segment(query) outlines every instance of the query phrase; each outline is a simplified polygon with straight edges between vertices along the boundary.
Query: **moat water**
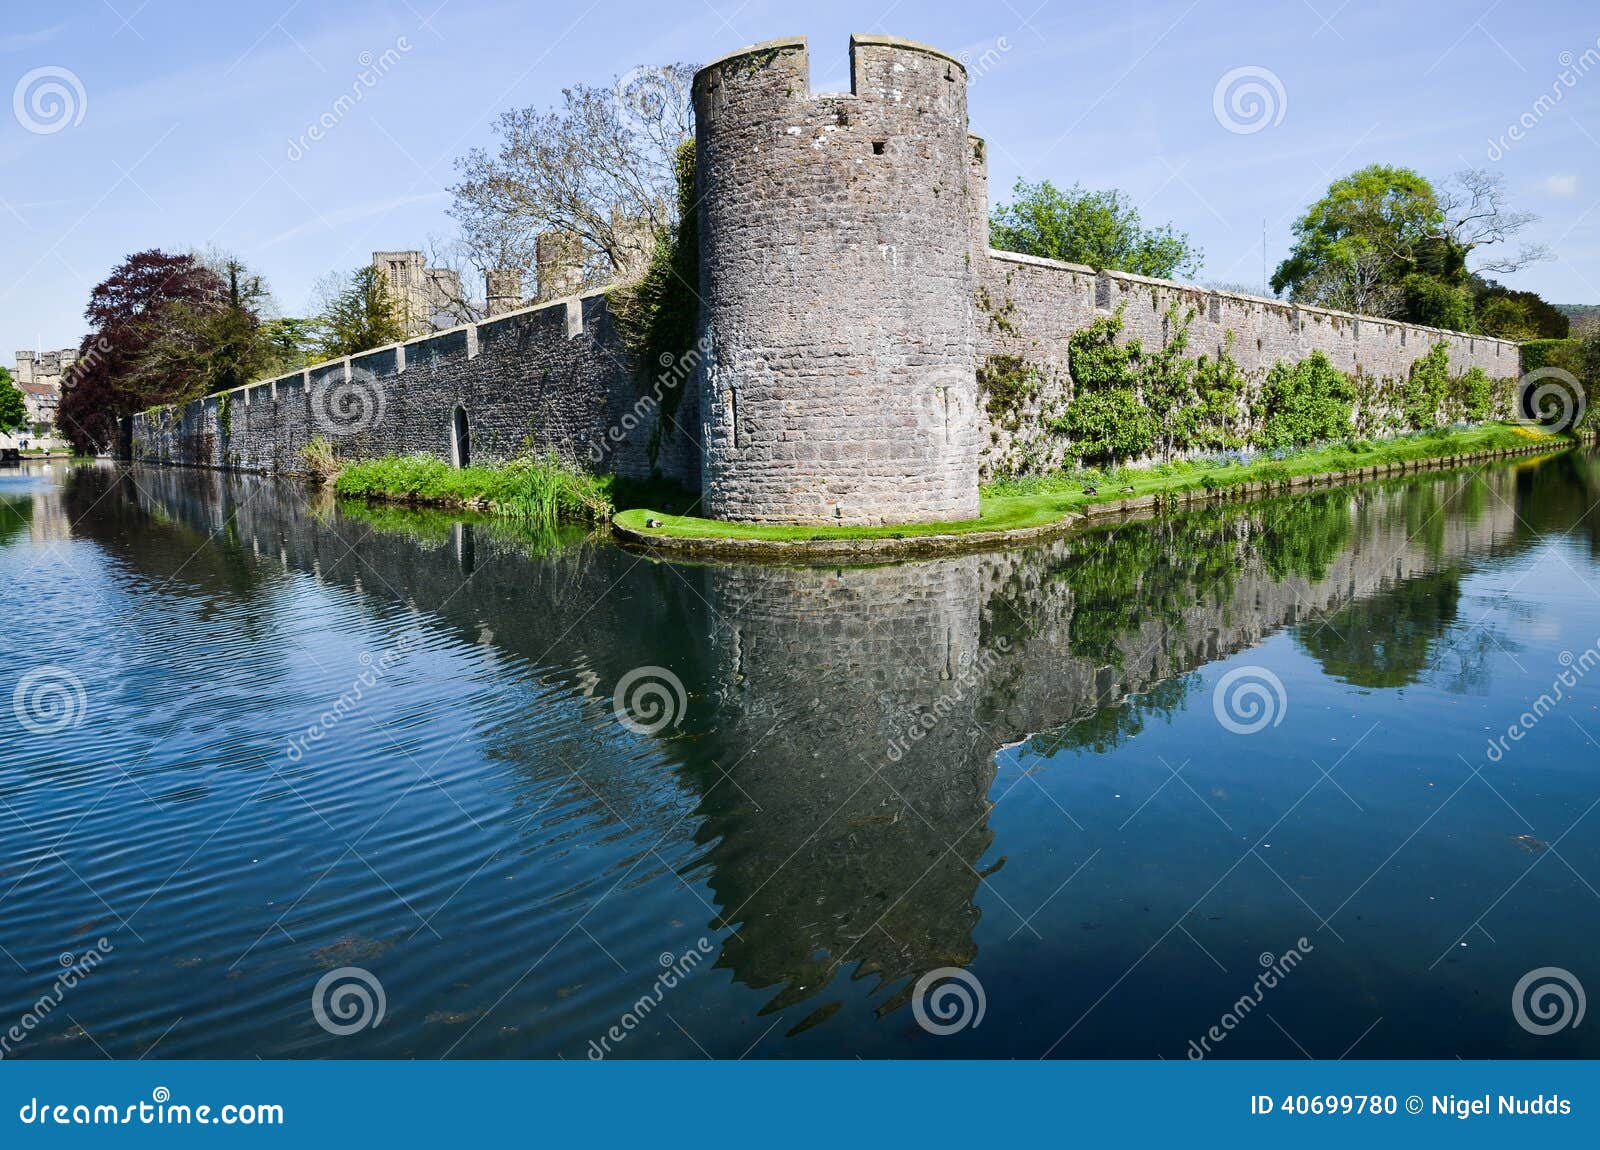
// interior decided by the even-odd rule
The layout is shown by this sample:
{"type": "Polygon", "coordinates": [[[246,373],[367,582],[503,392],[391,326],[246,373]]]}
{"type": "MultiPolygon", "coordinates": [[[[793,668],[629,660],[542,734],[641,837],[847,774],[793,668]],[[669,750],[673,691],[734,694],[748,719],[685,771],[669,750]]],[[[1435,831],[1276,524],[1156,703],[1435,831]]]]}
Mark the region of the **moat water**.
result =
{"type": "Polygon", "coordinates": [[[1512,1000],[1526,974],[1600,992],[1600,458],[1569,456],[1119,525],[1039,547],[868,569],[663,563],[581,535],[531,539],[492,521],[340,505],[295,483],[204,472],[34,463],[0,473],[0,593],[5,605],[0,741],[0,1052],[9,1057],[1192,1057],[1596,1057],[1600,1032],[1535,985],[1512,1000]]]}

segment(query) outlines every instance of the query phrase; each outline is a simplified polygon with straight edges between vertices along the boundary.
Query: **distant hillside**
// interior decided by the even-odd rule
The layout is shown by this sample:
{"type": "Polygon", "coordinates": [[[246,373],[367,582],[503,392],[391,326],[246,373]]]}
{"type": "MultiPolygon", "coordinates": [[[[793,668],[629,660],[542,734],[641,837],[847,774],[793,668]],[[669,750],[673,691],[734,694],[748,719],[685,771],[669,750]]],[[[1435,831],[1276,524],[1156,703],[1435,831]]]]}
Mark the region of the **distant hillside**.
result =
{"type": "Polygon", "coordinates": [[[1569,317],[1571,324],[1570,335],[1574,337],[1586,336],[1600,330],[1600,304],[1556,304],[1558,309],[1569,317]]]}

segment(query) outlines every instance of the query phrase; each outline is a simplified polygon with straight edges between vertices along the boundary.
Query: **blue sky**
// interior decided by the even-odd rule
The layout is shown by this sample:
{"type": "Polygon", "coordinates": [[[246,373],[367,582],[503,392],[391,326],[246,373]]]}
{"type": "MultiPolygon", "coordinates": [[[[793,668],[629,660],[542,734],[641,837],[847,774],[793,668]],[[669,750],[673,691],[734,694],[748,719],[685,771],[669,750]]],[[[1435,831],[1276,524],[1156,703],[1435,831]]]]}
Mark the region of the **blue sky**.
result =
{"type": "Polygon", "coordinates": [[[490,122],[505,107],[552,104],[567,83],[603,83],[641,62],[702,61],[751,42],[800,33],[810,38],[814,89],[847,88],[847,37],[853,30],[905,35],[969,57],[972,127],[990,141],[992,197],[1020,176],[1125,188],[1152,222],[1171,220],[1192,235],[1207,255],[1201,280],[1257,285],[1269,267],[1286,253],[1291,221],[1334,177],[1374,161],[1405,164],[1437,177],[1468,165],[1504,171],[1516,206],[1542,216],[1529,238],[1549,244],[1559,258],[1506,279],[1559,302],[1600,302],[1600,64],[1586,49],[1600,51],[1600,11],[1591,3],[1202,0],[1110,5],[1032,0],[780,4],[737,0],[567,0],[560,4],[422,0],[189,4],[166,0],[63,0],[11,5],[0,36],[0,74],[14,107],[0,117],[0,339],[7,364],[14,349],[76,344],[88,291],[128,251],[216,246],[237,254],[266,276],[286,314],[306,311],[318,276],[363,263],[372,249],[422,247],[428,235],[447,236],[452,160],[471,146],[491,143],[490,122]],[[84,93],[58,131],[29,131],[16,109],[17,86],[41,69],[67,69],[84,93]],[[1267,70],[1268,117],[1258,131],[1230,131],[1213,105],[1220,80],[1239,69],[1267,70]],[[320,141],[294,144],[385,51],[394,63],[320,141]],[[1522,140],[1501,139],[1520,119],[1522,140]]]}

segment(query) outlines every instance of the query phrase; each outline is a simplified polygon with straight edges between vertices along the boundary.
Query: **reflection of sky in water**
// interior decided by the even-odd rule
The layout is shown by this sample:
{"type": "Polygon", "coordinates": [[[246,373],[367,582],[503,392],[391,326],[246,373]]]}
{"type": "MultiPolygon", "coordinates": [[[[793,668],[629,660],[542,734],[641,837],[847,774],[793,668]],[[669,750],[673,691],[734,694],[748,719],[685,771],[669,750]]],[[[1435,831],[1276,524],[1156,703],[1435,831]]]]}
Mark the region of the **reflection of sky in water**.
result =
{"type": "Polygon", "coordinates": [[[333,504],[292,485],[181,471],[31,471],[0,477],[0,574],[14,598],[16,648],[77,675],[87,704],[83,722],[45,740],[18,737],[0,770],[2,944],[18,963],[1,1007],[15,1015],[48,983],[55,956],[110,932],[115,955],[73,992],[72,1024],[53,1018],[23,1055],[138,1054],[161,1036],[160,1055],[577,1056],[657,987],[664,959],[710,950],[611,1050],[622,1056],[1184,1056],[1276,956],[1306,938],[1305,959],[1215,1049],[1223,1056],[1593,1055],[1584,1029],[1535,1040],[1510,1015],[1510,987],[1533,966],[1581,967],[1599,910],[1600,840],[1590,824],[1600,685],[1587,681],[1497,763],[1485,748],[1600,632],[1588,462],[1568,460],[1201,512],[1010,552],[866,569],[666,565],[583,540],[519,540],[497,523],[333,504]],[[311,1020],[311,985],[346,964],[372,970],[388,996],[383,1027],[333,1039],[311,1020]],[[984,989],[983,1024],[943,1038],[919,1028],[909,1006],[918,977],[940,967],[968,968],[984,989]],[[642,736],[614,720],[612,691],[638,666],[668,667],[686,692],[682,722],[642,736]],[[1219,724],[1213,693],[1237,670],[1282,714],[1247,736],[1219,724]]]}

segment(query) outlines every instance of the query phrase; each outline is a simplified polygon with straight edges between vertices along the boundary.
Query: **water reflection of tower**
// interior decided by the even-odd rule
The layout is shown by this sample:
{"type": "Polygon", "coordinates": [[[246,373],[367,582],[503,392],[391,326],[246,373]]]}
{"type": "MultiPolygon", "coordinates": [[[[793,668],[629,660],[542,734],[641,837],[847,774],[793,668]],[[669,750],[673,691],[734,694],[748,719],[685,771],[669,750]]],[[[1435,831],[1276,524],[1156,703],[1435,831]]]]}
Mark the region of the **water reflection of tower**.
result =
{"type": "Polygon", "coordinates": [[[986,822],[994,743],[976,722],[984,668],[979,646],[980,570],[976,559],[870,569],[718,568],[708,578],[709,600],[718,617],[718,759],[728,777],[704,795],[702,839],[709,843],[710,881],[733,935],[726,940],[720,963],[753,988],[781,986],[773,1007],[810,998],[842,969],[892,982],[941,966],[966,964],[975,956],[977,864],[992,840],[986,822]]]}

